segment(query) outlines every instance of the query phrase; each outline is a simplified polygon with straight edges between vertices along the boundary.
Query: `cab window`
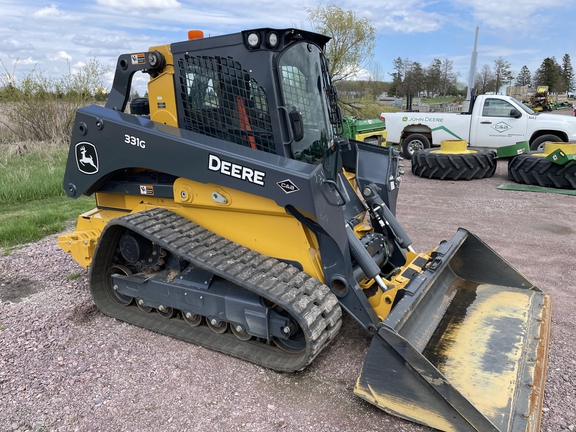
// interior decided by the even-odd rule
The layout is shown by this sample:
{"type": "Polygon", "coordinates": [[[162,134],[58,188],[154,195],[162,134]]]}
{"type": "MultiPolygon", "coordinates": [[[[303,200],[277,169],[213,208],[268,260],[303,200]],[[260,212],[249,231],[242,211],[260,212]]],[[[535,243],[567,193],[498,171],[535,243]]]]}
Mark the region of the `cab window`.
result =
{"type": "Polygon", "coordinates": [[[499,99],[489,98],[485,100],[483,109],[482,116],[487,117],[511,117],[511,110],[515,108],[515,107],[506,101],[499,99]]]}

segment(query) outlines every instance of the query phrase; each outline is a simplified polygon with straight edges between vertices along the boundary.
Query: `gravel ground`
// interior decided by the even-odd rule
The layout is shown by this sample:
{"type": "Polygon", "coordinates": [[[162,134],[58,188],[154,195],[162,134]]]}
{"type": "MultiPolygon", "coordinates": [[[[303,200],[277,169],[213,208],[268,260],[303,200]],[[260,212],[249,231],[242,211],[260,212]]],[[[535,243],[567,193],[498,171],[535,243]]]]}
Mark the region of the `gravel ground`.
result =
{"type": "MultiPolygon", "coordinates": [[[[40,242],[22,247],[0,259],[0,431],[87,431],[211,430],[226,431],[427,431],[431,429],[390,416],[355,396],[352,390],[371,339],[348,317],[335,341],[302,373],[281,374],[199,347],[108,318],[97,310],[90,298],[86,273],[56,246],[56,237],[52,236],[40,242]]],[[[423,179],[413,176],[407,161],[397,209],[398,219],[413,239],[415,250],[428,250],[452,236],[458,227],[464,227],[476,234],[543,290],[553,295],[553,309],[549,362],[541,430],[553,432],[576,429],[576,265],[576,226],[575,222],[576,196],[498,190],[497,185],[507,183],[506,161],[499,161],[499,166],[493,178],[466,182],[447,182],[423,179]]]]}

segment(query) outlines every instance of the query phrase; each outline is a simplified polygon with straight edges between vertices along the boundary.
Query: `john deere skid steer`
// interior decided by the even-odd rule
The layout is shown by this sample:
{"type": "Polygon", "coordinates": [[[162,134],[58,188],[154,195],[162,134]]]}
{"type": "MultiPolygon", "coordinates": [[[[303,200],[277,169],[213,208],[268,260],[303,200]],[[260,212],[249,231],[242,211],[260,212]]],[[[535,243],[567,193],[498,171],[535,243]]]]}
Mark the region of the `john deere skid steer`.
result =
{"type": "Polygon", "coordinates": [[[305,368],[338,333],[343,309],[374,337],[354,392],[389,413],[443,430],[532,431],[539,429],[550,326],[550,299],[475,236],[462,228],[432,251],[417,254],[411,246],[411,240],[394,216],[399,182],[398,153],[393,149],[343,138],[336,88],[331,84],[324,49],[330,38],[302,30],[264,28],[204,39],[199,32],[190,32],[188,40],[119,56],[112,89],[105,107],[90,105],[77,111],[63,186],[70,198],[94,194],[97,208],[80,216],[75,232],[59,237],[59,245],[89,271],[90,289],[98,309],[112,317],[197,344],[279,371],[296,371],[305,368]],[[134,72],[149,74],[148,98],[133,100],[125,114],[134,72]]]}

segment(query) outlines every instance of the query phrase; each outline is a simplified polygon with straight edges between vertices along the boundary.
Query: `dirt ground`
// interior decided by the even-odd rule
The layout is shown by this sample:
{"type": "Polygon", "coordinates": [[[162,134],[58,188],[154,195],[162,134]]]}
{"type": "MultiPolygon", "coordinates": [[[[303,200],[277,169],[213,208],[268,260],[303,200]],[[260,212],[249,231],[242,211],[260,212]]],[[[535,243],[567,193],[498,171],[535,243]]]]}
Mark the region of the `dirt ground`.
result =
{"type": "MultiPolygon", "coordinates": [[[[430,429],[388,415],[353,395],[353,388],[371,338],[348,317],[336,339],[303,373],[281,374],[205,349],[108,318],[97,310],[90,299],[85,272],[57,248],[55,236],[41,242],[24,247],[0,259],[0,430],[87,431],[142,431],[163,430],[186,431],[425,431],[430,429]]],[[[511,191],[496,189],[500,184],[509,184],[506,161],[501,161],[493,178],[466,182],[438,181],[418,178],[410,173],[410,162],[405,162],[405,173],[400,189],[397,218],[412,238],[416,250],[429,250],[453,235],[459,226],[476,234],[542,290],[552,295],[553,307],[549,361],[541,431],[555,432],[574,429],[576,425],[576,197],[562,194],[511,191]]]]}

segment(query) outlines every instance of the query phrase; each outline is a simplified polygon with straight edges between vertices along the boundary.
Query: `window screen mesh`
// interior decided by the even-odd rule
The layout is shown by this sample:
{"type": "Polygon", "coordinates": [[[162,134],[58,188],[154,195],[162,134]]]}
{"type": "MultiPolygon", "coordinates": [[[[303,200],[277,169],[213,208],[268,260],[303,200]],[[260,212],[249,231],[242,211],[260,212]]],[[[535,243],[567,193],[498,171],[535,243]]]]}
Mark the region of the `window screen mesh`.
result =
{"type": "Polygon", "coordinates": [[[180,74],[181,96],[183,104],[184,127],[188,130],[271,153],[276,153],[269,110],[265,92],[247,72],[243,70],[240,64],[231,58],[185,55],[178,63],[180,74]]]}
{"type": "Polygon", "coordinates": [[[281,66],[281,72],[284,98],[286,104],[289,109],[293,107],[297,108],[303,116],[303,120],[305,124],[318,124],[318,117],[322,111],[319,101],[318,91],[316,88],[312,89],[307,88],[308,78],[300,70],[293,66],[281,66]]]}

